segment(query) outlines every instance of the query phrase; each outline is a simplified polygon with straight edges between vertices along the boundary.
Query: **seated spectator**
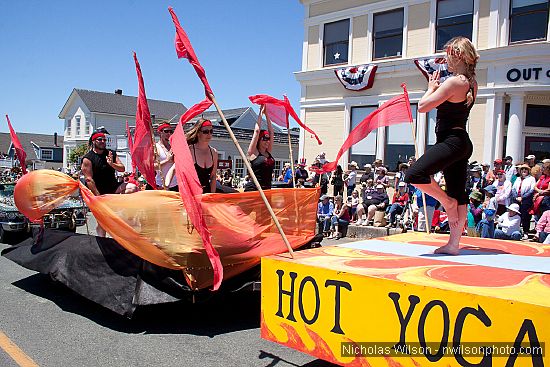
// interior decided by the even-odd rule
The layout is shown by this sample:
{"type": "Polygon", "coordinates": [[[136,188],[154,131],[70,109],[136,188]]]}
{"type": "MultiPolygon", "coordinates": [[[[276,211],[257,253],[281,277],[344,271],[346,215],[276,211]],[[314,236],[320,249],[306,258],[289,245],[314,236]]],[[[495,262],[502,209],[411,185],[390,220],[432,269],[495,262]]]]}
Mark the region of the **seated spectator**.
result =
{"type": "Polygon", "coordinates": [[[472,191],[469,197],[470,201],[467,208],[468,209],[467,216],[467,232],[469,237],[479,237],[479,233],[477,231],[477,224],[481,221],[482,217],[483,209],[482,203],[483,199],[483,194],[479,191],[472,191]]]}
{"type": "Polygon", "coordinates": [[[542,167],[536,163],[535,158],[536,160],[536,156],[532,154],[529,155],[525,157],[525,162],[531,169],[531,170],[530,174],[537,180],[539,179],[542,173],[542,167]]]}
{"type": "Polygon", "coordinates": [[[534,188],[535,192],[533,199],[534,199],[533,211],[535,215],[535,218],[537,221],[541,214],[550,209],[550,162],[545,162],[547,163],[543,163],[542,172],[534,188]]]}
{"type": "Polygon", "coordinates": [[[364,167],[365,173],[361,176],[360,181],[361,184],[366,183],[368,179],[374,180],[374,173],[372,172],[372,168],[371,164],[365,164],[364,167]]]}
{"type": "Polygon", "coordinates": [[[292,179],[292,171],[290,163],[285,163],[282,176],[284,176],[283,177],[282,181],[286,183],[290,183],[292,179]]]}
{"type": "Polygon", "coordinates": [[[330,232],[331,222],[331,218],[333,214],[334,210],[334,204],[332,203],[327,195],[322,195],[318,204],[317,219],[321,226],[324,236],[328,236],[330,232]]]}
{"type": "Polygon", "coordinates": [[[331,238],[337,239],[341,238],[343,234],[341,229],[345,226],[348,226],[351,218],[348,205],[343,203],[343,198],[344,197],[340,196],[335,197],[335,202],[334,211],[331,220],[331,234],[328,238],[333,239],[331,238]]]}
{"type": "Polygon", "coordinates": [[[482,220],[478,224],[477,230],[482,238],[494,238],[494,220],[496,215],[497,203],[495,196],[496,192],[496,188],[492,185],[488,185],[483,189],[486,195],[485,200],[483,204],[482,220]]]}
{"type": "Polygon", "coordinates": [[[385,167],[381,166],[375,169],[375,177],[374,184],[376,185],[380,184],[384,186],[386,189],[389,185],[389,179],[387,175],[386,176],[387,171],[385,167]]]}
{"type": "Polygon", "coordinates": [[[533,205],[534,188],[536,183],[534,177],[530,175],[531,169],[526,163],[519,166],[520,175],[516,180],[512,186],[512,197],[515,202],[519,204],[520,210],[522,228],[525,236],[526,236],[530,229],[531,216],[530,211],[533,205]]]}
{"type": "Polygon", "coordinates": [[[400,181],[401,182],[403,182],[406,174],[406,172],[409,166],[407,163],[400,163],[399,166],[398,172],[396,173],[394,179],[395,179],[394,184],[394,188],[398,189],[400,181]]]}
{"type": "Polygon", "coordinates": [[[495,198],[497,202],[497,215],[501,215],[506,212],[506,208],[510,203],[509,201],[512,187],[511,182],[507,180],[506,176],[505,171],[501,170],[496,170],[495,173],[497,180],[493,184],[496,190],[495,198]]]}
{"type": "Polygon", "coordinates": [[[359,195],[357,190],[353,190],[351,198],[350,202],[351,208],[350,206],[351,221],[356,223],[357,219],[357,209],[360,200],[359,195]]]}
{"type": "Polygon", "coordinates": [[[222,183],[224,186],[231,187],[233,186],[233,181],[232,172],[230,168],[227,168],[224,172],[223,174],[222,183]]]}
{"type": "MultiPolygon", "coordinates": [[[[417,231],[423,232],[426,231],[426,219],[424,209],[424,203],[422,193],[419,189],[416,189],[414,193],[415,207],[416,207],[415,211],[417,214],[417,231]]],[[[436,199],[427,194],[423,196],[425,196],[426,202],[427,222],[431,225],[433,218],[435,207],[438,203],[436,199]]]]}
{"type": "Polygon", "coordinates": [[[468,195],[474,191],[479,191],[484,187],[486,186],[482,177],[481,176],[482,169],[478,166],[474,166],[470,171],[470,176],[467,181],[466,186],[466,190],[468,194],[468,195]]]}
{"type": "Polygon", "coordinates": [[[544,243],[546,239],[550,237],[549,235],[550,233],[550,210],[546,210],[542,215],[537,223],[536,228],[536,233],[534,237],[534,240],[539,242],[540,243],[544,243]]]}
{"type": "Polygon", "coordinates": [[[301,178],[299,179],[298,179],[296,184],[296,188],[305,188],[305,180],[301,178]]]}
{"type": "Polygon", "coordinates": [[[435,233],[449,232],[448,218],[447,214],[443,209],[442,205],[438,205],[436,209],[434,210],[434,214],[432,222],[432,226],[433,228],[435,233]]]}
{"type": "Polygon", "coordinates": [[[381,183],[376,186],[376,191],[372,192],[366,194],[362,204],[358,206],[357,214],[358,218],[357,225],[366,225],[370,224],[373,220],[376,211],[384,211],[389,204],[389,199],[384,186],[381,183]],[[362,217],[366,212],[367,216],[364,222],[362,222],[362,217]]]}
{"type": "Polygon", "coordinates": [[[295,172],[295,181],[297,184],[299,180],[302,179],[304,183],[309,177],[307,170],[305,168],[305,162],[301,162],[298,164],[298,168],[295,172]]]}
{"type": "Polygon", "coordinates": [[[398,185],[398,190],[395,191],[391,206],[389,209],[389,223],[386,227],[394,227],[397,225],[396,220],[397,215],[402,214],[409,200],[409,196],[407,192],[407,185],[404,181],[400,181],[398,185]]]}
{"type": "Polygon", "coordinates": [[[497,228],[495,229],[494,238],[497,239],[514,240],[519,241],[522,237],[520,229],[521,220],[520,213],[520,207],[516,202],[507,207],[507,212],[502,215],[498,217],[497,224],[497,228]]]}

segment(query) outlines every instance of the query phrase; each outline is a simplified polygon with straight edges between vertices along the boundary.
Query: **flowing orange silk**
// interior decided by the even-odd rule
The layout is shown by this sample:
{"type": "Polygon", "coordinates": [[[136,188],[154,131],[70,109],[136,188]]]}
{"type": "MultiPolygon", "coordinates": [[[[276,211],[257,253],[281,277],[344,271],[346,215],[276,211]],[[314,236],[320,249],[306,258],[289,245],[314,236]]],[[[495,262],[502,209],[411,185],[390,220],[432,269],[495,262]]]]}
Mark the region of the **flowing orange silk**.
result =
{"type": "MultiPolygon", "coordinates": [[[[189,221],[179,193],[160,190],[143,191],[128,195],[115,194],[95,196],[81,183],[62,173],[51,170],[37,170],[23,176],[15,187],[14,197],[17,208],[31,220],[39,219],[62,202],[69,195],[80,188],[83,199],[100,225],[124,248],[145,260],[163,267],[183,270],[192,289],[203,289],[213,286],[213,272],[200,236],[189,221]]],[[[286,247],[258,192],[226,194],[203,194],[201,200],[203,215],[212,236],[212,244],[220,256],[224,271],[224,281],[258,264],[262,256],[287,252],[286,247]]],[[[264,191],[291,245],[295,249],[308,242],[314,237],[319,189],[276,189],[264,191]]]]}

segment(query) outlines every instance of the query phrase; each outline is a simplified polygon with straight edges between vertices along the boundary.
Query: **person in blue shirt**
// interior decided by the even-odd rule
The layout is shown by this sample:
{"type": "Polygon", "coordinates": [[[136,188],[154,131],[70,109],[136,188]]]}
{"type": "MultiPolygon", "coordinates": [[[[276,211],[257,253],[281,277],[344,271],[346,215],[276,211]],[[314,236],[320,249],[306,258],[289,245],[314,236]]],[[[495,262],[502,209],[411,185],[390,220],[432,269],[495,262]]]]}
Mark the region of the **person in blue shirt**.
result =
{"type": "Polygon", "coordinates": [[[317,215],[318,221],[322,227],[323,235],[327,237],[330,233],[331,219],[334,211],[334,204],[330,200],[329,195],[322,195],[318,204],[318,210],[317,215]]]}
{"type": "MultiPolygon", "coordinates": [[[[414,195],[416,200],[416,204],[418,208],[418,217],[417,230],[425,232],[426,230],[426,222],[424,208],[424,203],[422,197],[422,191],[416,188],[414,195]]],[[[426,194],[425,196],[426,202],[426,208],[428,219],[428,225],[431,227],[432,222],[436,204],[437,204],[437,200],[434,198],[426,194]]]]}
{"type": "Polygon", "coordinates": [[[285,163],[284,170],[283,182],[287,183],[291,183],[292,177],[292,170],[290,164],[291,163],[285,163]]]}

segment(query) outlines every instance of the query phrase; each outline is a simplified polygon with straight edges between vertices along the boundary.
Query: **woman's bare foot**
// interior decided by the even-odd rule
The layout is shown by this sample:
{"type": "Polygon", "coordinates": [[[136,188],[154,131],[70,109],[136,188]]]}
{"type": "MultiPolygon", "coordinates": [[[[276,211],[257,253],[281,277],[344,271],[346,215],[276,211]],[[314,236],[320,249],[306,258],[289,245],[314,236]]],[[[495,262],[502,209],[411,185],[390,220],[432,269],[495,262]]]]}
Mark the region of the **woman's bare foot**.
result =
{"type": "Polygon", "coordinates": [[[451,244],[448,244],[438,248],[434,251],[434,254],[440,254],[457,255],[459,254],[459,250],[458,246],[455,246],[451,244]]]}
{"type": "Polygon", "coordinates": [[[447,213],[449,226],[451,228],[456,228],[459,224],[458,212],[457,207],[458,209],[458,204],[457,200],[453,198],[449,198],[449,202],[445,205],[444,206],[446,213],[447,213]]]}

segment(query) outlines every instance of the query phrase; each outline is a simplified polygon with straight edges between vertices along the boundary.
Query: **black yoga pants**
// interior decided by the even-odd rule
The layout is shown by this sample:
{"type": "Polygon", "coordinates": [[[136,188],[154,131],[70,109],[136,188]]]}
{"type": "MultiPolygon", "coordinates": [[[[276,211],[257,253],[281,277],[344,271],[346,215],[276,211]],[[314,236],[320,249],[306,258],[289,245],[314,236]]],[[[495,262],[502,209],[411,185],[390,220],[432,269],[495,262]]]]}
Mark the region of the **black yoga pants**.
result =
{"type": "Polygon", "coordinates": [[[462,129],[450,129],[436,134],[437,138],[436,144],[428,149],[406,172],[405,181],[413,185],[418,184],[429,184],[431,181],[431,176],[440,171],[444,174],[447,195],[457,200],[459,204],[467,204],[469,199],[466,193],[466,185],[468,160],[471,156],[473,151],[473,146],[466,131],[462,129]]]}

